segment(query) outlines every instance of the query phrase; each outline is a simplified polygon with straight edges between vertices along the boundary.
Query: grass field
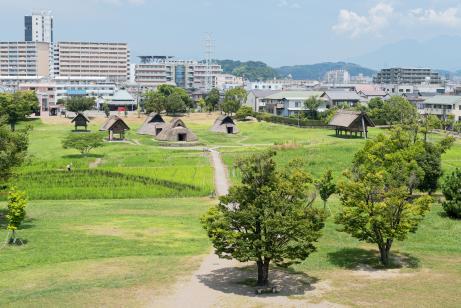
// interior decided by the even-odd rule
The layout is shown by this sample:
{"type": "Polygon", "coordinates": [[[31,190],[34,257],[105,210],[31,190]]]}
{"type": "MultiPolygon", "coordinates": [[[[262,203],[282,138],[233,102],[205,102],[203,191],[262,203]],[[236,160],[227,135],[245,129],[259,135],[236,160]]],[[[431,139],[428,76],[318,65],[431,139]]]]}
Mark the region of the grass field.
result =
{"type": "MultiPolygon", "coordinates": [[[[198,218],[211,204],[209,199],[175,199],[94,200],[89,201],[31,201],[28,207],[28,216],[26,222],[18,234],[27,241],[26,245],[6,248],[0,251],[0,306],[22,307],[31,305],[36,307],[65,306],[79,307],[86,306],[137,306],[150,304],[161,286],[172,282],[179,276],[185,275],[198,265],[199,259],[194,257],[208,252],[209,246],[207,239],[201,228],[198,218]]],[[[3,240],[6,235],[4,221],[0,221],[1,227],[0,235],[3,240]]]]}
{"type": "MultiPolygon", "coordinates": [[[[207,252],[211,247],[199,223],[198,217],[215,201],[206,198],[213,190],[213,177],[208,155],[202,151],[193,149],[160,148],[155,140],[135,133],[143,119],[128,119],[131,126],[127,143],[109,143],[84,158],[75,151],[62,149],[61,140],[73,128],[60,118],[59,122],[33,122],[34,129],[31,135],[30,157],[14,180],[20,188],[27,190],[30,200],[27,221],[18,234],[28,242],[24,246],[0,248],[0,306],[143,306],[153,302],[153,298],[182,276],[186,276],[201,263],[199,256],[207,252]],[[68,163],[73,163],[74,171],[70,173],[64,170],[68,163]]],[[[321,292],[315,292],[316,302],[326,301],[353,306],[387,306],[458,307],[461,284],[461,222],[444,217],[440,205],[435,205],[415,234],[411,234],[407,241],[395,243],[393,248],[395,268],[387,271],[379,270],[377,249],[372,245],[360,242],[344,233],[339,233],[332,219],[340,206],[338,198],[333,196],[330,205],[333,215],[329,217],[317,251],[304,262],[290,270],[302,272],[323,285],[321,292]]],[[[295,158],[301,159],[312,176],[317,178],[327,169],[331,169],[336,179],[349,167],[355,153],[365,143],[363,139],[336,138],[328,129],[302,129],[274,124],[250,122],[238,123],[241,133],[233,136],[210,133],[209,128],[216,115],[201,114],[185,117],[184,121],[198,136],[204,147],[219,148],[233,183],[238,182],[239,174],[232,166],[237,158],[272,147],[278,150],[276,161],[282,166],[295,158]]],[[[461,166],[461,142],[457,141],[450,151],[443,156],[443,168],[447,173],[461,166]]],[[[370,138],[383,131],[371,129],[370,138]]],[[[1,239],[7,235],[2,224],[1,239]]],[[[94,122],[90,129],[97,130],[94,122]]]]}

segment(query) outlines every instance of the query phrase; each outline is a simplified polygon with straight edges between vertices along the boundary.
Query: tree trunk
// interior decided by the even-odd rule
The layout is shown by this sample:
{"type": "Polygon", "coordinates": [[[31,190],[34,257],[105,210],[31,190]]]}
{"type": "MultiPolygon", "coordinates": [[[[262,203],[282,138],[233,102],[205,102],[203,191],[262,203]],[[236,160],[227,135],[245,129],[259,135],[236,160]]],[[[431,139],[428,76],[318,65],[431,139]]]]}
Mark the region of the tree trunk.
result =
{"type": "Polygon", "coordinates": [[[270,260],[267,260],[267,259],[263,261],[257,261],[258,274],[258,278],[257,285],[260,286],[266,286],[268,283],[268,278],[269,266],[270,260]]]}
{"type": "Polygon", "coordinates": [[[11,131],[13,131],[14,133],[15,129],[15,124],[16,123],[12,122],[10,124],[11,131]]]}
{"type": "Polygon", "coordinates": [[[380,258],[381,263],[385,266],[389,266],[389,254],[392,244],[393,240],[392,239],[388,239],[387,238],[386,243],[379,244],[380,258]]]}

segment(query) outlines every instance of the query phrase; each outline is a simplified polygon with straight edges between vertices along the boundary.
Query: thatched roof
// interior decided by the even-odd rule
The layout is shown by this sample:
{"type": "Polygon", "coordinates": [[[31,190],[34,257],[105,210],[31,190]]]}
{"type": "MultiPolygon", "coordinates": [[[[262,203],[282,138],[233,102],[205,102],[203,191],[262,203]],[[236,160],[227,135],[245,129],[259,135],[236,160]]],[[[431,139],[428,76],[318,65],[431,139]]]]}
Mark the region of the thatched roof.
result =
{"type": "Polygon", "coordinates": [[[162,141],[173,141],[171,142],[179,141],[180,135],[185,137],[183,141],[188,141],[186,142],[194,141],[198,140],[197,136],[189,129],[187,128],[185,124],[181,119],[177,118],[173,118],[170,123],[167,124],[163,129],[157,136],[156,139],[162,141]]]}
{"type": "Polygon", "coordinates": [[[87,123],[91,121],[84,115],[85,114],[79,112],[72,120],[71,123],[73,123],[77,121],[85,121],[87,123]]]}
{"type": "Polygon", "coordinates": [[[227,115],[220,115],[215,121],[213,125],[210,130],[214,132],[229,133],[235,134],[239,132],[239,131],[235,123],[231,117],[227,115]],[[230,133],[228,129],[228,128],[232,128],[230,133]]]}
{"type": "Polygon", "coordinates": [[[356,121],[360,121],[361,123],[361,118],[363,117],[366,125],[371,127],[375,126],[371,119],[370,119],[366,113],[358,111],[341,110],[337,112],[329,123],[330,126],[342,127],[347,128],[351,127],[356,121]]]}
{"type": "Polygon", "coordinates": [[[161,129],[163,130],[167,125],[164,120],[161,116],[160,114],[153,112],[154,113],[150,113],[138,131],[138,134],[156,136],[157,134],[157,129],[161,129]]]}
{"type": "Polygon", "coordinates": [[[103,131],[114,130],[114,128],[117,128],[117,130],[128,130],[130,129],[126,123],[119,117],[115,115],[112,115],[112,116],[108,118],[106,122],[101,126],[100,131],[103,131]]]}

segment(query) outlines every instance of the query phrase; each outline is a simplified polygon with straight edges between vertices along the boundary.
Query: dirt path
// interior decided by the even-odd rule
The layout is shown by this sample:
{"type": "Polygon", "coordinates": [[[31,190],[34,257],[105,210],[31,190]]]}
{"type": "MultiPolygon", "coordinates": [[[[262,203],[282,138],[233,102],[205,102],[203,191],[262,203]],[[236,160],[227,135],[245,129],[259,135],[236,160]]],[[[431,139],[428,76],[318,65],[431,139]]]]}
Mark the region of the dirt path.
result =
{"type": "MultiPolygon", "coordinates": [[[[173,307],[203,308],[208,307],[323,307],[335,307],[336,305],[326,302],[311,305],[308,299],[314,299],[330,288],[327,282],[316,283],[316,279],[303,274],[292,274],[279,270],[272,270],[270,276],[273,283],[283,286],[278,294],[256,295],[254,288],[244,284],[250,278],[254,278],[255,268],[253,264],[245,264],[232,260],[219,259],[212,250],[203,260],[199,269],[190,278],[180,281],[167,292],[167,294],[156,299],[151,306],[164,308],[173,307]],[[304,296],[309,293],[307,297],[304,296]]],[[[227,194],[229,189],[229,184],[225,167],[222,161],[220,153],[214,149],[210,149],[215,178],[216,194],[219,196],[227,194]]]]}

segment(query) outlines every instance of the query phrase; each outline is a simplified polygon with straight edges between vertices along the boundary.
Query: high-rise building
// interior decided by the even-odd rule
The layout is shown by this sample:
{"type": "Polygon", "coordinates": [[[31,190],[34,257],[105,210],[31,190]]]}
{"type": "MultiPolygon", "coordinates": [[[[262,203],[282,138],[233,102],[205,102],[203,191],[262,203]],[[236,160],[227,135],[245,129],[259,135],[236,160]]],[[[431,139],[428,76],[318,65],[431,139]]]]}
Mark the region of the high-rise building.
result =
{"type": "Polygon", "coordinates": [[[110,81],[117,83],[126,83],[130,78],[130,52],[126,43],[83,42],[58,42],[55,44],[54,57],[54,76],[73,77],[106,77],[110,81]]]}
{"type": "Polygon", "coordinates": [[[49,50],[49,44],[45,42],[27,42],[21,41],[19,42],[0,42],[0,76],[32,77],[43,76],[49,76],[49,59],[50,55],[49,50]]]}
{"type": "Polygon", "coordinates": [[[53,43],[53,16],[51,15],[51,11],[34,11],[31,15],[25,16],[24,20],[25,24],[25,41],[42,42],[53,43]]]}
{"type": "Polygon", "coordinates": [[[434,72],[430,69],[426,68],[391,68],[387,69],[382,69],[373,79],[374,84],[387,84],[406,85],[441,84],[441,78],[438,72],[434,72]]]}
{"type": "Polygon", "coordinates": [[[346,84],[350,83],[351,78],[349,72],[346,70],[340,69],[338,70],[334,70],[328,71],[325,75],[325,82],[329,84],[346,84]]]}
{"type": "Polygon", "coordinates": [[[221,65],[212,64],[209,68],[206,63],[202,63],[192,60],[178,60],[168,56],[140,56],[141,63],[135,65],[135,82],[144,86],[150,86],[154,87],[163,84],[170,84],[190,90],[195,89],[205,89],[207,85],[207,77],[205,76],[211,75],[212,88],[217,86],[217,76],[222,73],[221,65]]]}

